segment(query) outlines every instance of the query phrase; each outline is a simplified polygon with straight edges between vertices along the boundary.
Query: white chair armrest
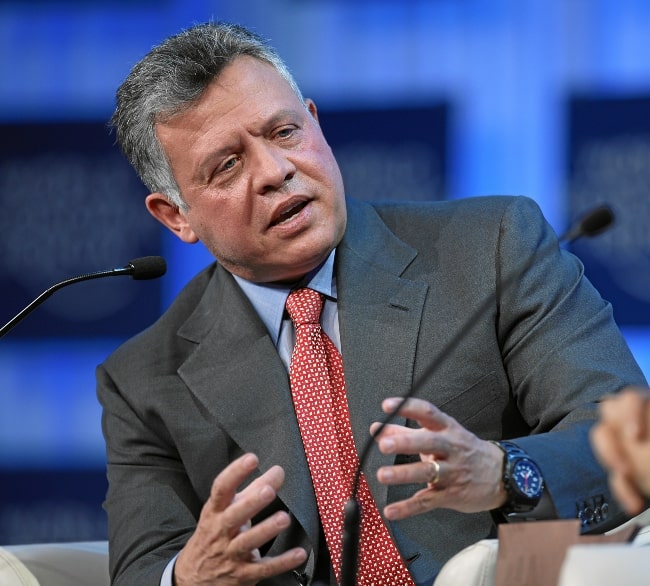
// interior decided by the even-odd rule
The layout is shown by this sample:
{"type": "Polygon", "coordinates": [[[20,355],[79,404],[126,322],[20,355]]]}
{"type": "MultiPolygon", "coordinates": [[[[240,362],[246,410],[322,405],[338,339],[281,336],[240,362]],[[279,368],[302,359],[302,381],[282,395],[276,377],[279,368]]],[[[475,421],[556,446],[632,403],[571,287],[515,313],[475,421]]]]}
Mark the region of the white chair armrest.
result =
{"type": "MultiPolygon", "coordinates": [[[[19,545],[5,546],[4,550],[14,556],[36,579],[35,585],[48,586],[110,586],[110,582],[108,566],[108,545],[106,541],[94,542],[58,543],[19,545]]],[[[28,581],[23,584],[33,586],[28,581]]],[[[0,582],[4,586],[5,582],[0,582]]]]}
{"type": "Polygon", "coordinates": [[[434,582],[434,586],[495,586],[496,564],[498,549],[498,539],[484,539],[462,550],[450,559],[443,567],[434,582]]]}
{"type": "Polygon", "coordinates": [[[14,554],[7,550],[0,547],[0,583],[4,586],[40,586],[38,581],[35,577],[19,559],[14,554]]]}

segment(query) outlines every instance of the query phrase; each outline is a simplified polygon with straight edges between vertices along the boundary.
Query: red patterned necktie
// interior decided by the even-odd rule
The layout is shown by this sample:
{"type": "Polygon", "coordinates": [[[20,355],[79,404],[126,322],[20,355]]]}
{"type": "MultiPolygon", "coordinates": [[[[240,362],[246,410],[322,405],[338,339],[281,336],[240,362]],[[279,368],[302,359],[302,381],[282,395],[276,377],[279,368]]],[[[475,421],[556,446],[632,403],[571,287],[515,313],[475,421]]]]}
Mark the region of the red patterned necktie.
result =
{"type": "MultiPolygon", "coordinates": [[[[320,327],[320,315],[323,303],[322,295],[311,289],[303,288],[292,292],[286,302],[287,310],[296,328],[296,341],[290,364],[290,379],[292,396],[313,484],[322,525],[337,580],[340,584],[340,575],[344,506],[351,495],[353,479],[358,465],[358,458],[352,434],[344,380],[342,358],[338,350],[320,327]]],[[[409,586],[413,582],[378,510],[363,474],[359,480],[358,495],[362,513],[361,521],[359,567],[356,580],[359,586],[409,586]]]]}

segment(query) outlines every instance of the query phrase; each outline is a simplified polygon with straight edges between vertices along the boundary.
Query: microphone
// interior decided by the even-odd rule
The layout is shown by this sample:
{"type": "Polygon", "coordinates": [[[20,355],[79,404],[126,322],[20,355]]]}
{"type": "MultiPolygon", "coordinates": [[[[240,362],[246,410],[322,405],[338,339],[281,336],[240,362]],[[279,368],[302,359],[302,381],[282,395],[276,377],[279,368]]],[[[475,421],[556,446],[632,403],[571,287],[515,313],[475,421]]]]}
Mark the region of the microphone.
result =
{"type": "Polygon", "coordinates": [[[583,236],[590,237],[597,235],[608,229],[613,222],[615,218],[613,211],[607,204],[602,204],[586,214],[558,239],[565,242],[571,242],[583,236]]]}
{"type": "MultiPolygon", "coordinates": [[[[358,566],[358,555],[361,514],[360,506],[357,499],[358,487],[362,471],[375,440],[382,432],[387,425],[392,422],[408,399],[415,396],[418,387],[417,380],[407,394],[402,397],[398,406],[390,413],[384,417],[380,425],[367,441],[360,456],[351,492],[351,496],[345,506],[344,513],[343,538],[341,562],[341,586],[355,586],[358,566]]],[[[615,217],[613,212],[608,205],[603,204],[589,211],[568,230],[558,238],[559,242],[570,242],[581,237],[591,237],[601,233],[610,227],[615,217]]],[[[462,341],[464,328],[460,328],[457,334],[437,357],[433,359],[421,377],[425,381],[442,362],[457,346],[462,341]]],[[[491,293],[466,320],[465,325],[469,325],[479,318],[481,314],[488,310],[496,295],[491,293]]],[[[512,275],[504,281],[507,286],[515,279],[517,275],[512,275]]],[[[532,264],[533,256],[525,266],[523,272],[527,272],[532,264]]]]}
{"type": "Polygon", "coordinates": [[[126,266],[107,270],[84,274],[64,280],[48,288],[15,316],[0,329],[0,339],[43,302],[59,289],[77,282],[112,276],[130,275],[134,280],[144,280],[158,278],[165,274],[166,270],[166,263],[164,258],[159,256],[147,256],[131,260],[126,266]]]}

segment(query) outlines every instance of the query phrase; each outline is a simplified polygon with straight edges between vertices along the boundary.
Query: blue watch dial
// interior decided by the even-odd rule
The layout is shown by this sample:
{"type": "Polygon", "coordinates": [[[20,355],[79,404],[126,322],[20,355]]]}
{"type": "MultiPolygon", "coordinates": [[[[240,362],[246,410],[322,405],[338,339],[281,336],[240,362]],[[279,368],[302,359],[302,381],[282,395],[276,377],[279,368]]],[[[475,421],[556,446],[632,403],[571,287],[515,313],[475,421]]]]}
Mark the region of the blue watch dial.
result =
{"type": "Polygon", "coordinates": [[[530,498],[536,498],[541,496],[543,485],[541,473],[537,465],[527,458],[523,458],[516,461],[512,470],[512,479],[521,493],[530,498]]]}

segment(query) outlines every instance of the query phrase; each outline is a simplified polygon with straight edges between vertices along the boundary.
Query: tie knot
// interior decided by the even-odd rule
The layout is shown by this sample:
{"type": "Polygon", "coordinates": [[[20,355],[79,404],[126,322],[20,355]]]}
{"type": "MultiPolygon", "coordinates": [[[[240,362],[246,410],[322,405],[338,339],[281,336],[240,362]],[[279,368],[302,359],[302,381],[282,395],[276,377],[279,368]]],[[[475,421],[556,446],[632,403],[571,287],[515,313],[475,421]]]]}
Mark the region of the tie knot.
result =
{"type": "Polygon", "coordinates": [[[296,327],[308,323],[319,324],[320,320],[320,316],[323,304],[323,296],[316,291],[308,288],[303,288],[292,291],[289,295],[286,302],[286,307],[289,314],[296,327]]]}

